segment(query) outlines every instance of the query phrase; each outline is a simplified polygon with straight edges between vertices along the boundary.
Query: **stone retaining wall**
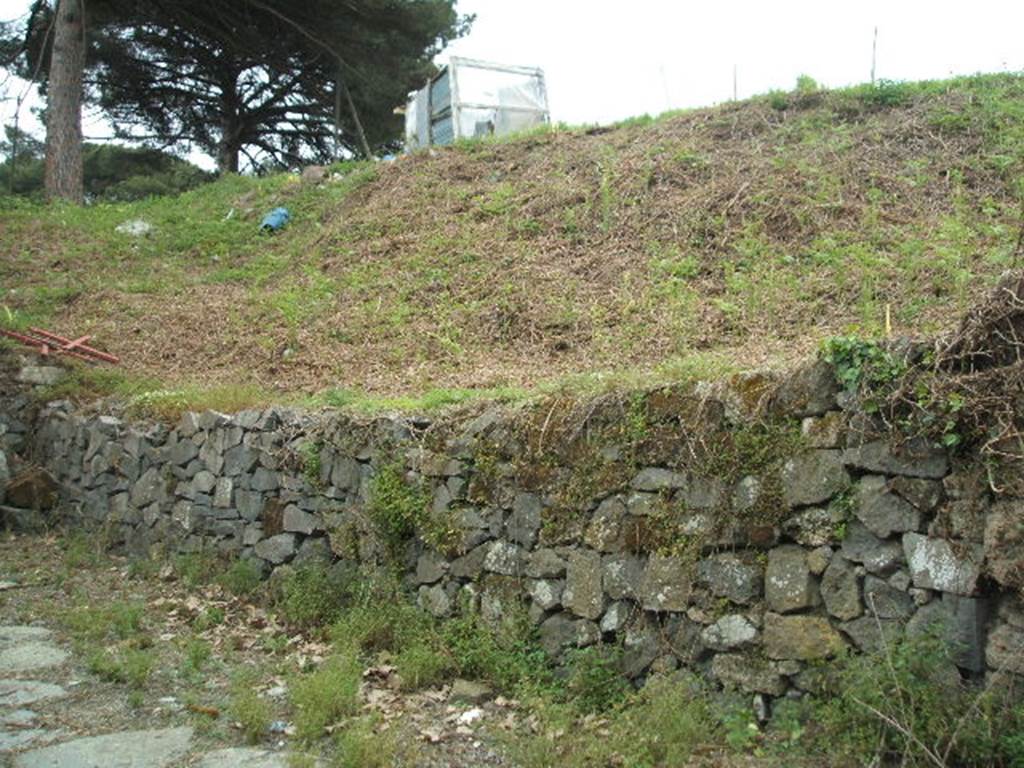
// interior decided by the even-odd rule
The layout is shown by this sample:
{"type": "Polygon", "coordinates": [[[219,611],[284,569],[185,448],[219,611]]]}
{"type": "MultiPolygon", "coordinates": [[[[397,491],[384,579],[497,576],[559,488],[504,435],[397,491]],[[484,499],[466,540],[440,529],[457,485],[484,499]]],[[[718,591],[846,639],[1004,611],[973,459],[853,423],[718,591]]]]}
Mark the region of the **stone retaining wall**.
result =
{"type": "Polygon", "coordinates": [[[186,413],[173,428],[85,413],[64,402],[50,403],[31,417],[28,397],[7,398],[0,409],[0,440],[50,470],[81,519],[135,552],[213,550],[258,561],[266,570],[308,562],[398,562],[423,608],[442,618],[470,599],[491,617],[524,599],[549,653],[616,639],[624,643],[624,672],[633,678],[687,664],[728,685],[771,697],[818,689],[823,660],[940,622],[960,645],[958,664],[966,675],[1004,669],[1024,675],[1024,612],[1020,598],[1024,516],[1020,499],[993,499],[983,468],[921,443],[895,448],[835,385],[829,368],[816,362],[782,382],[754,374],[722,384],[672,388],[578,403],[556,397],[526,406],[487,409],[442,420],[271,410],[234,413],[186,413]],[[411,504],[419,534],[404,540],[385,524],[411,504]]]}

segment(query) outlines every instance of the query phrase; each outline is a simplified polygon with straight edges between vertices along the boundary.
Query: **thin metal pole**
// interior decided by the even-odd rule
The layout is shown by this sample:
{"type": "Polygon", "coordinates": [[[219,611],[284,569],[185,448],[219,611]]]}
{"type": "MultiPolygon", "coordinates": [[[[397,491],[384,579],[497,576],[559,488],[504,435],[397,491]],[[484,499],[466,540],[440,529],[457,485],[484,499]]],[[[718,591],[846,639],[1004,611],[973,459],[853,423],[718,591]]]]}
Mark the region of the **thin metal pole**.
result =
{"type": "Polygon", "coordinates": [[[449,77],[449,88],[451,103],[451,116],[453,128],[453,143],[461,137],[461,113],[462,107],[460,99],[457,76],[458,68],[458,63],[454,61],[450,61],[448,69],[449,77]]]}
{"type": "Polygon", "coordinates": [[[877,47],[878,27],[875,25],[874,30],[872,48],[871,77],[871,85],[874,86],[876,77],[876,59],[877,47]]]}

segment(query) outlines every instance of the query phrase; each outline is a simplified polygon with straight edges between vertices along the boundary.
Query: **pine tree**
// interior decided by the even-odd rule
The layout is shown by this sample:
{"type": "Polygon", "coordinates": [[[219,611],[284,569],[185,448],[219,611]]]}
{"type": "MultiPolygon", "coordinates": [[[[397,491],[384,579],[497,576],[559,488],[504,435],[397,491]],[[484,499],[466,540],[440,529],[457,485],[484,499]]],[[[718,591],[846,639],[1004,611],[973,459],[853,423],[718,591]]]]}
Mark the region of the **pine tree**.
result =
{"type": "Polygon", "coordinates": [[[53,41],[49,72],[49,82],[46,117],[46,143],[45,188],[48,199],[59,199],[81,204],[84,195],[83,178],[81,111],[86,46],[85,31],[85,10],[82,0],[58,0],[53,28],[53,41]]]}
{"type": "Polygon", "coordinates": [[[112,122],[118,137],[176,149],[199,148],[214,158],[221,172],[238,172],[242,156],[254,170],[328,160],[339,155],[391,150],[397,146],[403,123],[393,110],[435,70],[431,59],[452,39],[464,33],[473,19],[456,15],[453,0],[311,0],[301,3],[281,0],[35,0],[21,46],[11,46],[11,36],[0,34],[0,51],[18,49],[9,65],[24,77],[37,74],[47,99],[46,191],[51,198],[82,201],[81,108],[83,101],[99,106],[112,122]]]}

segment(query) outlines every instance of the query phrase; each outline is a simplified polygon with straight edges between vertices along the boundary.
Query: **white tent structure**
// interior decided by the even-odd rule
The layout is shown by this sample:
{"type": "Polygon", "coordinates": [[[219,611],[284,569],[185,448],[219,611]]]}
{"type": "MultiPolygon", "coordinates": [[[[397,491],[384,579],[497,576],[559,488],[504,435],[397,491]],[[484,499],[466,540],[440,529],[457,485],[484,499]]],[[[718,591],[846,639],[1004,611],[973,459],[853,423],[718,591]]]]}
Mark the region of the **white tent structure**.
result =
{"type": "Polygon", "coordinates": [[[503,65],[452,56],[449,64],[420,90],[410,95],[405,114],[405,147],[407,152],[427,146],[450,144],[458,139],[494,135],[506,135],[548,123],[549,116],[543,71],[537,68],[503,65]]]}

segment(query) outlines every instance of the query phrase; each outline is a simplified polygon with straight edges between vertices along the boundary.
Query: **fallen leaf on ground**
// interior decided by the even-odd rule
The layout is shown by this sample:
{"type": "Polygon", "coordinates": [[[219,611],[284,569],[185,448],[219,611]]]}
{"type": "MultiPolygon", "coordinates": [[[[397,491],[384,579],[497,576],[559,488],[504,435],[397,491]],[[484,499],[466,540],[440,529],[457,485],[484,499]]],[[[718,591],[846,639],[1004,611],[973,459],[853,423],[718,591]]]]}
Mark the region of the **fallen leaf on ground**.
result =
{"type": "Polygon", "coordinates": [[[193,704],[186,705],[188,710],[195,713],[206,715],[214,719],[219,718],[220,714],[220,710],[216,707],[193,704]]]}

